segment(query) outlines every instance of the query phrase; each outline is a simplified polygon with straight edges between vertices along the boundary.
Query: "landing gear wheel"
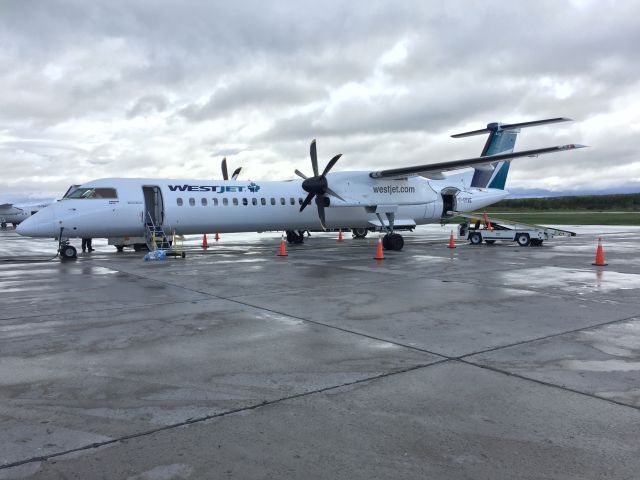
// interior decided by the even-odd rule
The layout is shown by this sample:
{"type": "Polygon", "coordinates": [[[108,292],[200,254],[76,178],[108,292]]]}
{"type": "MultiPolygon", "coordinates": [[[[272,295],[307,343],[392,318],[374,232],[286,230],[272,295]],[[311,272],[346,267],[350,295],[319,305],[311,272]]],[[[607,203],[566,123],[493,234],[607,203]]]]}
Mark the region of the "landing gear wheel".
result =
{"type": "Polygon", "coordinates": [[[303,244],[304,242],[304,231],[295,231],[287,230],[286,233],[287,242],[290,244],[303,244]]]}
{"type": "Polygon", "coordinates": [[[481,233],[477,232],[474,232],[469,236],[469,240],[472,245],[480,245],[482,242],[482,237],[481,233]]]}
{"type": "Polygon", "coordinates": [[[139,244],[134,244],[134,246],[133,247],[135,252],[138,252],[148,250],[148,248],[146,244],[145,244],[137,243],[139,244]]]}
{"type": "Polygon", "coordinates": [[[124,249],[124,245],[115,245],[117,252],[122,253],[124,249]]]}
{"type": "Polygon", "coordinates": [[[495,240],[485,240],[486,243],[490,245],[493,245],[495,242],[495,240]]]}
{"type": "Polygon", "coordinates": [[[5,229],[6,229],[7,225],[7,223],[3,222],[1,223],[0,224],[0,228],[5,229]]]}
{"type": "Polygon", "coordinates": [[[364,238],[366,237],[368,233],[368,229],[366,228],[355,228],[353,229],[352,230],[352,234],[354,238],[358,238],[359,239],[364,238]]]}
{"type": "Polygon", "coordinates": [[[394,234],[388,234],[384,236],[382,241],[384,249],[389,250],[398,251],[402,250],[404,244],[404,240],[402,236],[398,234],[392,233],[394,234]]]}
{"type": "Polygon", "coordinates": [[[60,248],[59,253],[61,258],[65,260],[73,259],[77,258],[77,252],[76,248],[70,245],[65,245],[60,248]]]}
{"type": "Polygon", "coordinates": [[[519,246],[524,247],[529,246],[531,242],[531,240],[529,234],[523,233],[524,234],[519,234],[516,238],[516,242],[517,242],[519,246]]]}

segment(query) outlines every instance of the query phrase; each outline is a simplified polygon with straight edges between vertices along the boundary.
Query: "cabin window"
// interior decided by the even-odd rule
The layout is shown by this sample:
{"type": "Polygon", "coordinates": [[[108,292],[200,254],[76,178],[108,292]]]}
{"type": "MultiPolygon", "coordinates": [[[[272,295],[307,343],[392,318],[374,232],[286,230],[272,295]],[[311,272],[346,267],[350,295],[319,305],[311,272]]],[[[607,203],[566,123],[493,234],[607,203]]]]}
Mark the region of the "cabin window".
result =
{"type": "Polygon", "coordinates": [[[176,201],[177,201],[177,205],[179,206],[183,206],[183,199],[180,197],[178,197],[176,201]]]}
{"type": "Polygon", "coordinates": [[[248,199],[245,197],[243,197],[242,202],[243,205],[246,206],[248,205],[248,199]]]}
{"type": "Polygon", "coordinates": [[[276,199],[272,197],[271,196],[270,203],[271,201],[271,205],[276,205],[276,199]]]}
{"type": "Polygon", "coordinates": [[[96,188],[79,188],[71,192],[66,198],[79,199],[118,199],[116,189],[112,188],[94,187],[96,188]]]}
{"type": "Polygon", "coordinates": [[[263,196],[260,201],[261,203],[261,205],[265,206],[266,204],[266,200],[263,196]]]}
{"type": "Polygon", "coordinates": [[[299,199],[298,197],[298,202],[301,206],[303,202],[303,199],[300,197],[299,199]]]}
{"type": "Polygon", "coordinates": [[[189,199],[189,205],[191,206],[195,206],[195,198],[191,197],[189,199]]]}
{"type": "Polygon", "coordinates": [[[213,204],[213,206],[218,206],[218,200],[217,198],[213,198],[212,200],[213,204]]]}
{"type": "Polygon", "coordinates": [[[286,199],[283,197],[281,197],[280,200],[280,204],[284,206],[285,204],[286,206],[286,199]]]}
{"type": "MultiPolygon", "coordinates": [[[[223,198],[223,205],[226,206],[228,205],[228,200],[225,196],[225,198],[223,198]]],[[[235,198],[234,200],[236,200],[235,198]]]]}
{"type": "Polygon", "coordinates": [[[292,197],[290,197],[290,203],[291,205],[295,205],[295,199],[292,197]]]}
{"type": "Polygon", "coordinates": [[[253,206],[257,205],[258,201],[257,203],[257,198],[253,197],[255,198],[252,198],[252,205],[255,205],[253,206]]]}
{"type": "Polygon", "coordinates": [[[202,207],[203,206],[207,206],[207,198],[204,198],[204,196],[201,200],[202,207]]]}
{"type": "Polygon", "coordinates": [[[233,205],[236,206],[239,204],[238,199],[239,198],[233,198],[233,205]]]}

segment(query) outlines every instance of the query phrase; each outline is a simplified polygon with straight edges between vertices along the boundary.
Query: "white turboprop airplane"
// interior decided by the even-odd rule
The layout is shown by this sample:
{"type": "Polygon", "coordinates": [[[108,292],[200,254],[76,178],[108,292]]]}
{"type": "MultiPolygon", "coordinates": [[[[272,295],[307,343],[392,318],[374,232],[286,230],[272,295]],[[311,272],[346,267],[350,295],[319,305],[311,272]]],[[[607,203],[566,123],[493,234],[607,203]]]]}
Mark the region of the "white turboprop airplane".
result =
{"type": "Polygon", "coordinates": [[[25,220],[27,218],[46,206],[46,204],[22,206],[17,206],[10,203],[3,204],[0,204],[0,228],[5,229],[10,222],[15,227],[25,220]]]}
{"type": "Polygon", "coordinates": [[[311,144],[310,151],[313,174],[310,178],[297,170],[296,174],[305,180],[268,181],[206,180],[171,180],[124,178],[101,179],[89,182],[68,193],[63,199],[41,210],[17,227],[18,234],[35,237],[52,237],[60,240],[60,254],[63,259],[76,257],[76,249],[68,243],[68,238],[145,236],[151,238],[164,237],[164,232],[174,231],[182,235],[220,232],[287,231],[288,241],[301,242],[303,231],[347,227],[365,232],[369,229],[387,231],[382,243],[386,249],[401,250],[405,241],[396,231],[422,224],[440,222],[458,212],[472,212],[497,202],[510,194],[504,188],[511,159],[569,150],[584,147],[574,144],[513,152],[516,138],[521,128],[571,120],[565,117],[513,124],[490,123],[484,129],[453,135],[454,138],[485,134],[489,135],[480,157],[386,170],[330,172],[341,155],[332,158],[320,174],[318,167],[315,139],[311,144]],[[442,173],[469,167],[474,169],[473,176],[468,172],[447,176],[442,173]],[[305,209],[315,198],[316,208],[305,209]]]}

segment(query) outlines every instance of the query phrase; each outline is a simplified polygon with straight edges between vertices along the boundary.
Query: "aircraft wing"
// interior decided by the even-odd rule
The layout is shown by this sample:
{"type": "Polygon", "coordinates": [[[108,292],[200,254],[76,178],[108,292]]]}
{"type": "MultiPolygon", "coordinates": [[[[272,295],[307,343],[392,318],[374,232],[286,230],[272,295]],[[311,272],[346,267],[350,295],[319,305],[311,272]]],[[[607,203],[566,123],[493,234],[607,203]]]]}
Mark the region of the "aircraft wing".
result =
{"type": "Polygon", "coordinates": [[[371,178],[393,178],[404,177],[414,175],[421,175],[428,178],[436,179],[440,179],[444,178],[442,172],[454,170],[469,167],[480,167],[486,165],[488,169],[492,163],[503,160],[508,160],[523,157],[530,157],[548,153],[552,153],[586,147],[585,145],[575,144],[567,144],[569,145],[556,146],[488,156],[471,158],[437,163],[384,170],[374,171],[369,174],[371,178]]]}

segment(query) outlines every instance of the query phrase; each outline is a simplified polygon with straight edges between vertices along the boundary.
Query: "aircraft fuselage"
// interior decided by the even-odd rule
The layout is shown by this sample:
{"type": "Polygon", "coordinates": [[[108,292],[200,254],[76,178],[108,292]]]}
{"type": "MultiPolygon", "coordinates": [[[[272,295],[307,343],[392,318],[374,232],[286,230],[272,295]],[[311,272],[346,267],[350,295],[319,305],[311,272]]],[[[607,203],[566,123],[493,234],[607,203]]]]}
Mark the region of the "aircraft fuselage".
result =
{"type": "MultiPolygon", "coordinates": [[[[321,226],[315,204],[300,212],[300,205],[307,194],[302,188],[302,180],[278,181],[253,181],[138,179],[112,178],[92,181],[82,185],[80,189],[95,189],[109,198],[65,198],[43,209],[21,224],[17,231],[23,235],[38,237],[58,237],[61,227],[65,238],[87,237],[141,236],[150,216],[168,232],[174,230],[180,234],[298,230],[320,230],[321,226]]],[[[505,190],[468,188],[452,179],[432,180],[417,176],[400,179],[372,179],[367,172],[337,172],[326,175],[331,187],[344,201],[331,197],[329,206],[326,210],[326,228],[344,228],[375,227],[379,222],[373,206],[397,206],[395,217],[397,226],[439,222],[447,205],[441,193],[443,189],[452,190],[459,211],[469,212],[496,202],[509,195],[505,190]]]]}

